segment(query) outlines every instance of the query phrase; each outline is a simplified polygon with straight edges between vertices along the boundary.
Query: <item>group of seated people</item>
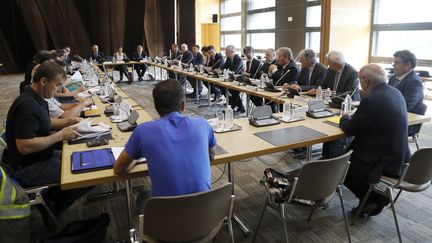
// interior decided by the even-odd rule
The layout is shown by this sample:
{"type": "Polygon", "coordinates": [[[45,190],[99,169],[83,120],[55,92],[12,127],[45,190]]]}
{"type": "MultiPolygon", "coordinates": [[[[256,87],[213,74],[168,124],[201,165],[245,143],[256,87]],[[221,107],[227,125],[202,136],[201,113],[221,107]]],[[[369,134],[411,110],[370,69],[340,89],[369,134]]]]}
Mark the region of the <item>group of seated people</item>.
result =
{"type": "MultiPolygon", "coordinates": [[[[131,56],[131,60],[127,55],[127,54],[123,52],[123,46],[118,47],[113,56],[109,58],[105,56],[103,52],[99,51],[98,45],[94,44],[92,47],[92,51],[88,58],[89,62],[95,62],[101,64],[106,61],[109,60],[114,63],[120,61],[139,61],[145,59],[148,55],[144,50],[142,45],[137,45],[136,49],[131,56]]],[[[127,77],[129,85],[133,80],[133,72],[128,72],[127,65],[116,65],[114,69],[115,70],[119,71],[120,75],[119,83],[123,81],[123,76],[127,77]]],[[[134,68],[138,76],[138,81],[143,81],[143,78],[146,72],[147,68],[146,64],[142,63],[138,64],[134,64],[134,68]]],[[[100,67],[102,71],[104,67],[100,67]]]]}
{"type": "MultiPolygon", "coordinates": [[[[344,184],[361,200],[365,194],[369,185],[378,181],[381,175],[400,177],[402,164],[409,161],[407,112],[415,112],[423,102],[423,89],[422,82],[413,70],[416,65],[416,58],[412,53],[406,50],[394,52],[394,74],[387,84],[387,74],[383,68],[375,64],[370,64],[361,68],[359,73],[346,62],[342,53],[334,51],[327,53],[328,69],[317,61],[314,51],[310,49],[302,50],[299,55],[300,67],[296,63],[290,48],[282,47],[275,52],[272,48],[266,51],[264,62],[257,60],[252,47],[246,47],[243,51],[246,58],[246,64],[236,52],[234,46],[230,45],[225,48],[226,61],[213,45],[201,48],[202,54],[198,45],[194,45],[190,53],[187,45],[181,44],[181,53],[173,49],[171,58],[187,64],[204,65],[208,70],[228,69],[237,74],[243,74],[251,78],[258,78],[264,73],[273,79],[273,84],[314,93],[317,87],[328,88],[337,92],[350,92],[354,100],[359,100],[359,82],[362,89],[362,99],[356,112],[352,115],[344,114],[340,121],[340,127],[348,136],[354,136],[352,143],[346,144],[344,150],[353,149],[349,171],[344,184]]],[[[147,159],[151,183],[151,196],[174,196],[211,190],[211,169],[210,161],[215,155],[216,140],[211,126],[202,118],[193,117],[182,114],[185,108],[185,94],[180,81],[171,79],[157,83],[152,92],[155,107],[161,119],[140,124],[132,133],[114,167],[114,173],[120,175],[127,173],[133,166],[133,160],[143,157],[147,159]]],[[[61,144],[63,140],[72,140],[80,135],[70,126],[80,121],[77,113],[52,115],[48,100],[56,97],[68,77],[61,60],[46,59],[43,54],[34,65],[30,83],[24,89],[21,95],[17,97],[9,109],[6,126],[8,150],[4,160],[16,172],[12,175],[23,187],[29,187],[60,182],[61,156],[61,144]]],[[[58,187],[53,187],[43,196],[57,217],[78,198],[90,190],[89,188],[60,191],[58,187]]],[[[378,195],[372,195],[363,213],[374,215],[379,214],[388,201],[378,195]]],[[[244,108],[238,92],[230,90],[231,96],[231,106],[241,113],[244,108]]],[[[218,96],[226,90],[216,85],[210,85],[209,90],[218,96]]],[[[92,60],[96,60],[104,54],[99,52],[97,46],[93,46],[92,60]]],[[[263,99],[253,96],[254,105],[263,105],[263,99]]],[[[119,47],[116,59],[122,59],[126,56],[119,47]]],[[[138,46],[138,53],[142,56],[142,47],[138,46]]],[[[202,89],[199,85],[196,89],[197,93],[202,89]]],[[[340,154],[331,154],[327,157],[334,157],[340,154]]],[[[60,105],[61,109],[67,110],[66,106],[60,105]]],[[[84,101],[82,106],[90,105],[84,101]]]]}

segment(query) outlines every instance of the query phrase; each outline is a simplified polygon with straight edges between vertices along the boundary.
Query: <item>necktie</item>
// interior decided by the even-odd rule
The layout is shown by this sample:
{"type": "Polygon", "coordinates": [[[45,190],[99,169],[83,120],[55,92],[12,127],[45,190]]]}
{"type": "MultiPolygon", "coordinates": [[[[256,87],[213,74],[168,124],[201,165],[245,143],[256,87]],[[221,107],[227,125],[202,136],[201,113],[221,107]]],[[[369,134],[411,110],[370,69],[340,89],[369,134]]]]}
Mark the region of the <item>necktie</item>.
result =
{"type": "Polygon", "coordinates": [[[246,64],[247,68],[247,73],[251,73],[250,72],[251,61],[248,60],[246,64]]]}
{"type": "Polygon", "coordinates": [[[336,71],[335,76],[334,84],[333,91],[337,91],[338,84],[339,80],[339,74],[340,76],[339,72],[336,71]]]}
{"type": "Polygon", "coordinates": [[[310,80],[309,75],[310,77],[310,72],[309,68],[305,68],[304,70],[304,74],[303,83],[308,86],[310,85],[310,80]]]}

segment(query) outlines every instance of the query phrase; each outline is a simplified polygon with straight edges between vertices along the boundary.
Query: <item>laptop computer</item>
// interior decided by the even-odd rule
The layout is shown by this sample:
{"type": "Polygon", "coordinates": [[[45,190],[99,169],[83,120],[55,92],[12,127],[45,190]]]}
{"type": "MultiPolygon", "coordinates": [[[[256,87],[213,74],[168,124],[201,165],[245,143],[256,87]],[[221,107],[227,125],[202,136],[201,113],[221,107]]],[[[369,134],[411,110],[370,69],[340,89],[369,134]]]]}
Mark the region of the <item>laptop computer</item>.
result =
{"type": "Polygon", "coordinates": [[[265,89],[263,90],[270,92],[281,92],[282,90],[277,89],[273,84],[272,82],[265,82],[263,83],[267,86],[263,88],[265,89]]]}

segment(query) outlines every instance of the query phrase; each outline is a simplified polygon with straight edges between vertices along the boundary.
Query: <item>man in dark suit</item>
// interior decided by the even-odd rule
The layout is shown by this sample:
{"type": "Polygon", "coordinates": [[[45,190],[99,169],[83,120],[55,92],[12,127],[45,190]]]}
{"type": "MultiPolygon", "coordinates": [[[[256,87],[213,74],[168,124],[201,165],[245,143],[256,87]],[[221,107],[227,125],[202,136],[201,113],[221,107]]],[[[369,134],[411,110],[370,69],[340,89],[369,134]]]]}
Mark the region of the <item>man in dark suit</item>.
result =
{"type": "MultiPolygon", "coordinates": [[[[243,53],[246,59],[247,59],[246,64],[246,69],[244,75],[252,79],[260,79],[262,73],[263,63],[255,58],[254,57],[254,51],[253,47],[249,46],[247,46],[243,49],[243,53]]],[[[252,101],[255,106],[262,106],[263,104],[263,98],[255,96],[250,96],[250,100],[252,101]]]]}
{"type": "MultiPolygon", "coordinates": [[[[193,61],[191,62],[195,68],[195,66],[200,66],[204,65],[204,57],[202,53],[201,54],[199,45],[196,45],[196,44],[192,46],[193,61]]],[[[194,89],[194,96],[199,95],[201,95],[202,89],[202,81],[194,79],[195,78],[190,78],[190,80],[191,84],[194,89]]]]}
{"type": "MultiPolygon", "coordinates": [[[[133,53],[132,58],[133,61],[140,61],[147,57],[147,55],[145,51],[143,51],[143,46],[138,44],[136,52],[133,53]]],[[[146,64],[142,63],[143,64],[138,64],[134,65],[134,67],[138,75],[138,81],[143,81],[143,77],[145,73],[147,68],[146,64]]]]}
{"type": "MultiPolygon", "coordinates": [[[[423,85],[422,81],[416,74],[414,70],[417,60],[414,54],[407,50],[402,50],[394,53],[394,59],[393,64],[394,70],[394,74],[389,80],[389,85],[393,86],[399,90],[402,94],[405,100],[407,107],[407,111],[413,113],[418,114],[422,114],[421,109],[423,102],[424,93],[423,92],[423,85]]],[[[418,130],[418,125],[413,125],[408,127],[408,134],[410,135],[415,134],[416,126],[418,130]]]]}
{"type": "MultiPolygon", "coordinates": [[[[180,60],[182,56],[181,57],[181,52],[179,51],[178,46],[175,42],[174,44],[172,44],[170,49],[169,52],[169,56],[166,58],[169,60],[180,60]]],[[[176,76],[174,72],[168,71],[168,74],[169,78],[174,79],[176,79],[176,76]]]]}
{"type": "Polygon", "coordinates": [[[101,53],[97,45],[93,45],[92,48],[92,52],[87,60],[99,63],[101,63],[105,61],[105,56],[102,51],[101,53]]]}
{"type": "Polygon", "coordinates": [[[270,48],[266,50],[265,55],[265,60],[262,69],[262,74],[269,74],[269,69],[270,65],[274,64],[275,66],[277,63],[277,62],[275,58],[275,50],[271,48],[270,48]]]}
{"type": "MultiPolygon", "coordinates": [[[[234,75],[239,74],[241,74],[244,70],[244,64],[241,58],[238,54],[235,53],[235,47],[231,45],[228,45],[225,49],[225,53],[227,58],[225,64],[220,68],[223,69],[227,69],[234,73],[234,75]]],[[[244,113],[245,111],[243,104],[238,91],[230,90],[231,98],[230,96],[229,102],[234,111],[237,106],[237,112],[240,113],[244,113]]]]}
{"type": "MultiPolygon", "coordinates": [[[[321,86],[323,90],[329,88],[337,93],[344,93],[349,92],[353,100],[357,101],[360,100],[359,90],[359,86],[358,73],[353,67],[345,62],[345,58],[341,52],[331,51],[326,56],[329,68],[327,69],[327,73],[322,85],[321,86]]],[[[339,156],[345,153],[352,141],[353,137],[346,137],[341,139],[333,141],[323,143],[322,154],[322,159],[327,159],[339,156]]],[[[310,94],[316,94],[316,89],[312,89],[307,92],[310,94]]]]}
{"type": "MultiPolygon", "coordinates": [[[[180,46],[181,52],[179,59],[180,60],[173,60],[172,64],[174,65],[178,65],[180,63],[185,65],[189,65],[192,62],[193,58],[194,58],[192,53],[188,50],[188,45],[184,43],[180,46]]],[[[186,81],[186,76],[182,75],[178,75],[178,80],[183,86],[187,80],[186,81]]]]}
{"type": "MultiPolygon", "coordinates": [[[[207,51],[210,58],[208,65],[205,69],[207,72],[211,72],[222,67],[225,63],[224,59],[220,53],[218,53],[213,45],[209,45],[207,48],[207,51]]],[[[210,89],[211,91],[215,96],[214,100],[217,101],[220,99],[222,93],[221,88],[213,84],[210,84],[210,89]]]]}
{"type": "Polygon", "coordinates": [[[175,59],[179,60],[181,57],[181,53],[178,48],[178,46],[175,42],[173,45],[172,43],[170,50],[169,49],[169,54],[168,59],[171,60],[175,60],[175,59]]]}
{"type": "Polygon", "coordinates": [[[301,64],[301,69],[297,83],[288,84],[284,84],[285,87],[289,87],[301,91],[307,91],[311,89],[318,88],[319,85],[322,85],[327,73],[327,68],[316,60],[316,56],[315,52],[311,49],[303,49],[300,53],[298,58],[301,64]]]}
{"type": "MultiPolygon", "coordinates": [[[[333,91],[336,91],[337,94],[341,93],[350,92],[352,99],[356,101],[360,100],[359,90],[359,86],[358,73],[352,66],[345,62],[345,59],[342,53],[337,51],[330,51],[326,56],[328,63],[329,68],[328,68],[326,77],[321,86],[323,90],[329,88],[333,91]]],[[[308,92],[311,94],[315,94],[317,89],[312,89],[308,92]]]]}
{"type": "Polygon", "coordinates": [[[277,65],[273,65],[275,64],[269,66],[269,75],[273,80],[274,86],[281,86],[285,83],[291,83],[295,82],[298,78],[299,73],[299,69],[296,63],[295,63],[291,49],[287,47],[280,47],[277,52],[278,54],[277,65]]]}
{"type": "MultiPolygon", "coordinates": [[[[382,175],[399,178],[401,171],[401,167],[404,162],[408,162],[410,155],[407,137],[407,111],[404,99],[399,91],[386,83],[386,73],[383,68],[375,64],[370,64],[363,67],[360,71],[360,82],[362,89],[366,94],[363,98],[356,112],[351,116],[344,114],[340,121],[340,127],[347,134],[355,137],[350,147],[353,151],[350,159],[351,163],[344,184],[349,189],[359,198],[360,202],[364,197],[370,185],[379,181],[382,175]]],[[[364,213],[371,215],[376,215],[380,213],[385,205],[389,202],[387,198],[378,194],[372,193],[366,205],[364,213]]]]}

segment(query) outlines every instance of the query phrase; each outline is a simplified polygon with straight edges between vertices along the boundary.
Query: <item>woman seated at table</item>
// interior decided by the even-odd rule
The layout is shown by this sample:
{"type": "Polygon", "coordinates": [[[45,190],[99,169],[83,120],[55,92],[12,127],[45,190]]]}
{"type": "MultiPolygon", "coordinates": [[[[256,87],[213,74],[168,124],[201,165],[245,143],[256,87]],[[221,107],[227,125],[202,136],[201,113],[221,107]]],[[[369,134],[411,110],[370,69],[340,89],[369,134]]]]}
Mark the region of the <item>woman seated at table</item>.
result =
{"type": "MultiPolygon", "coordinates": [[[[126,59],[129,59],[127,55],[123,52],[123,48],[121,46],[116,50],[118,51],[113,54],[113,62],[115,63],[119,61],[122,61],[126,59]]],[[[115,66],[115,68],[114,69],[120,72],[120,80],[118,81],[122,82],[123,80],[123,74],[125,74],[127,78],[129,83],[131,83],[131,79],[129,76],[126,65],[118,65],[120,66],[115,66]]]]}

